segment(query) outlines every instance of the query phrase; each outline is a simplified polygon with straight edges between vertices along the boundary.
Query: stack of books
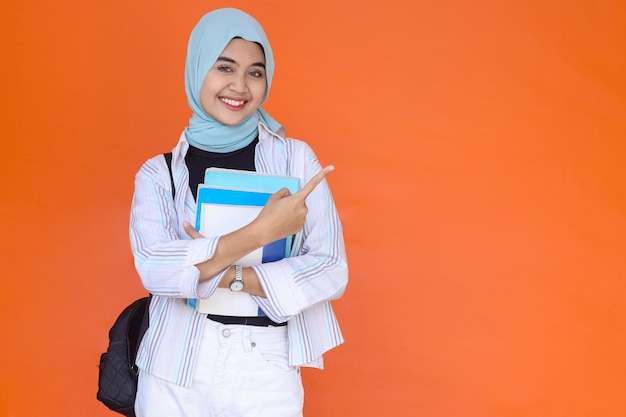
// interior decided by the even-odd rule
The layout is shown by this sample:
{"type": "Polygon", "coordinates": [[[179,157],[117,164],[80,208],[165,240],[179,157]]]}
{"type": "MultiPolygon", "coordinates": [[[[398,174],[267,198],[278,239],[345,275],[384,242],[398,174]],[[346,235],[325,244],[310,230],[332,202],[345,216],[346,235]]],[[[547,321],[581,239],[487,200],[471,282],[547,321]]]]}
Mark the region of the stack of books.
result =
{"type": "MultiPolygon", "coordinates": [[[[197,196],[196,230],[205,237],[221,236],[237,230],[253,221],[264,207],[271,195],[283,188],[287,188],[293,194],[299,190],[300,182],[298,178],[231,169],[210,168],[205,172],[204,184],[199,185],[197,196]]],[[[264,316],[265,314],[250,295],[244,292],[234,292],[229,289],[218,288],[212,296],[205,300],[189,300],[189,304],[201,313],[229,316],[264,316]]],[[[291,248],[292,236],[271,243],[248,254],[234,263],[245,267],[279,260],[289,256],[291,248]]]]}

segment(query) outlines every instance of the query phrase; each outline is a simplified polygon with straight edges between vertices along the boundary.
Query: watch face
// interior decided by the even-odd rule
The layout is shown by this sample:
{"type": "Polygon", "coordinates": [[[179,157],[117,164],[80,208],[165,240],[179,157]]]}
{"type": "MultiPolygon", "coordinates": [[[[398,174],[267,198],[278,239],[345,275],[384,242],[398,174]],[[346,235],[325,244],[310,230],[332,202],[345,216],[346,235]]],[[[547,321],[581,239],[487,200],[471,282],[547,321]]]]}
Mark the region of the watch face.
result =
{"type": "Polygon", "coordinates": [[[243,283],[240,281],[235,281],[230,284],[230,290],[233,291],[237,292],[242,290],[243,288],[243,283]]]}

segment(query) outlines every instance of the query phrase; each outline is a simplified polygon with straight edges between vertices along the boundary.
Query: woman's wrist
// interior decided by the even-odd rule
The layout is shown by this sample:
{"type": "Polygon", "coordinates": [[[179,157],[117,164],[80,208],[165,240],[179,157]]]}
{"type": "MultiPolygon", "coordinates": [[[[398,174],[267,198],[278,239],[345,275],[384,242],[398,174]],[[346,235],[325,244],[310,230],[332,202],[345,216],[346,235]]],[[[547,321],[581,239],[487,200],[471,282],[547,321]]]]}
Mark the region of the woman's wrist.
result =
{"type": "Polygon", "coordinates": [[[234,278],[234,266],[230,266],[224,273],[221,278],[219,283],[218,284],[218,288],[222,288],[225,289],[229,288],[230,283],[234,278]]]}
{"type": "MultiPolygon", "coordinates": [[[[252,295],[264,297],[266,296],[254,269],[247,267],[243,267],[242,270],[243,282],[244,286],[242,291],[252,295]]],[[[218,288],[229,289],[231,284],[235,277],[235,266],[231,265],[223,274],[218,285],[218,288]]]]}

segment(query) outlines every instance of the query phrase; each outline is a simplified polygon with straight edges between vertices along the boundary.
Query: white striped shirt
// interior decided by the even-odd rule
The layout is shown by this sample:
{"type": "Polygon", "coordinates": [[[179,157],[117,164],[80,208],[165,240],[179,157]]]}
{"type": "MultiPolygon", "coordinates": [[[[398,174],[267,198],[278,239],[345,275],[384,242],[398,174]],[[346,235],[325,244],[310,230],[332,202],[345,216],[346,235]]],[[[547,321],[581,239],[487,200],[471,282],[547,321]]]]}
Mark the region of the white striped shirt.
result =
{"type": "MultiPolygon", "coordinates": [[[[150,310],[150,326],[140,346],[137,363],[140,368],[158,377],[185,386],[190,386],[197,357],[198,346],[206,316],[187,306],[187,298],[207,299],[215,290],[225,270],[208,281],[199,282],[199,271],[194,265],[213,257],[219,238],[189,239],[181,224],[186,220],[195,225],[196,204],[188,184],[188,172],[184,159],[189,146],[183,133],[172,153],[172,170],[177,196],[172,200],[169,172],[164,158],[159,155],[147,161],[136,175],[130,222],[130,238],[136,268],[146,289],[153,294],[150,310]]],[[[342,343],[343,338],[329,301],[343,295],[349,278],[341,224],[327,182],[323,181],[306,199],[308,211],[303,231],[295,236],[291,257],[253,267],[268,297],[253,297],[266,314],[276,322],[288,321],[289,361],[291,365],[323,368],[322,354],[342,343]]],[[[255,167],[258,172],[299,177],[304,184],[322,168],[311,148],[302,141],[282,138],[269,131],[263,124],[259,124],[259,140],[255,155],[255,167]]]]}

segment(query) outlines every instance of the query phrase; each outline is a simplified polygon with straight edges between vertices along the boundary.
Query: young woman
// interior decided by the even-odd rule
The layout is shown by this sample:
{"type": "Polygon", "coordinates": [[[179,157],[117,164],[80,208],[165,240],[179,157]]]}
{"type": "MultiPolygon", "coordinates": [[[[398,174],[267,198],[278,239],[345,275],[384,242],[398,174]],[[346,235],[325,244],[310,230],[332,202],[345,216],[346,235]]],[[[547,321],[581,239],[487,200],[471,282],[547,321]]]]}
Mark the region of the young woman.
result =
{"type": "Polygon", "coordinates": [[[138,417],[179,416],[302,416],[303,392],[300,374],[300,366],[323,367],[322,354],[344,342],[329,301],[341,297],[347,284],[347,266],[341,226],[325,177],[333,167],[322,168],[310,147],[301,141],[284,137],[284,129],[259,106],[267,99],[274,70],[272,49],[261,26],[254,18],[237,9],[219,9],[204,16],[191,33],[186,60],[185,81],[186,92],[193,115],[172,152],[171,177],[165,159],[160,155],[148,160],[137,173],[131,212],[130,233],[136,268],[146,289],[153,294],[150,309],[150,326],[141,344],[137,360],[140,369],[139,384],[135,407],[138,417]],[[202,237],[191,225],[196,217],[196,191],[208,166],[299,177],[302,188],[293,194],[284,189],[274,194],[254,221],[238,230],[218,237],[202,237]],[[219,289],[229,289],[235,280],[257,304],[264,315],[247,317],[205,314],[190,306],[188,299],[207,300],[219,289]],[[274,262],[244,267],[233,264],[248,253],[286,236],[294,236],[290,257],[274,262]],[[171,180],[176,194],[172,199],[171,180]]]}

